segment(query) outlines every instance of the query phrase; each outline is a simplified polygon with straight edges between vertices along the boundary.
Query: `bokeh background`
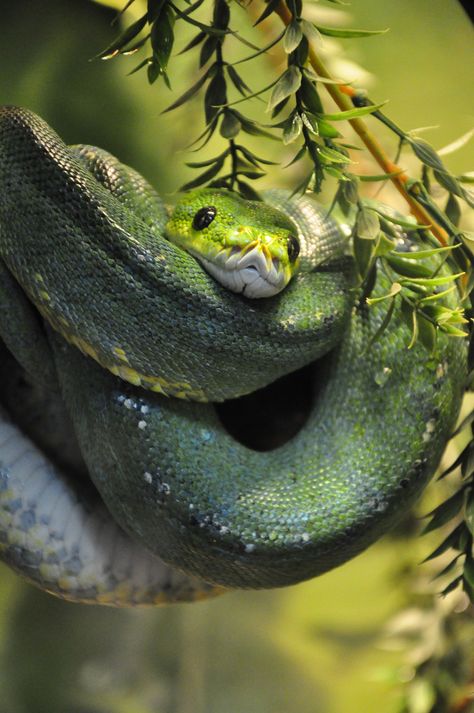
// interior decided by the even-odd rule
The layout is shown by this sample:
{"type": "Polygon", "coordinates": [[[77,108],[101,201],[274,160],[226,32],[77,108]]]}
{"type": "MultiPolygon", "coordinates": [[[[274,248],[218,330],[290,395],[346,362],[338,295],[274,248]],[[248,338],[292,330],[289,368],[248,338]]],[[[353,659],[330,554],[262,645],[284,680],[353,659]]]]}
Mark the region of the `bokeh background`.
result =
{"type": "MultiPolygon", "coordinates": [[[[236,592],[208,602],[147,611],[122,611],[66,604],[31,588],[0,565],[0,713],[388,713],[399,711],[410,687],[414,713],[429,711],[430,687],[413,679],[418,661],[452,645],[443,627],[447,616],[466,605],[458,595],[433,603],[432,568],[417,566],[441,538],[437,535],[418,539],[419,515],[440,502],[452,486],[444,482],[430,487],[418,509],[399,529],[352,562],[320,578],[288,589],[265,592],[236,592]]],[[[202,160],[218,146],[218,139],[195,159],[185,150],[204,123],[200,99],[175,112],[161,116],[161,111],[192,82],[196,74],[192,53],[171,61],[172,93],[160,81],[150,88],[143,73],[126,76],[141,58],[120,58],[107,62],[92,59],[113,39],[114,0],[101,4],[83,0],[19,0],[0,3],[0,103],[24,105],[42,115],[67,142],[99,144],[142,172],[171,202],[178,187],[193,176],[184,161],[202,160]]],[[[423,136],[439,149],[471,129],[474,110],[472,95],[473,37],[466,14],[455,0],[399,0],[394,4],[370,0],[355,0],[351,7],[316,6],[322,24],[343,23],[353,27],[391,28],[389,35],[335,44],[326,41],[325,50],[337,74],[368,86],[374,100],[391,99],[386,112],[405,129],[437,125],[423,136]]],[[[252,66],[242,65],[243,75],[255,90],[269,81],[281,58],[276,52],[252,66]]],[[[298,178],[294,169],[276,168],[260,183],[290,185],[298,178]]],[[[444,159],[453,172],[469,171],[469,143],[461,150],[444,159]]],[[[258,139],[248,143],[268,157],[275,157],[280,145],[258,139]]],[[[254,101],[247,110],[253,117],[268,121],[263,105],[254,101]]],[[[242,28],[252,9],[235,5],[235,19],[242,28]]],[[[464,613],[462,637],[474,645],[473,631],[464,613]]],[[[235,59],[248,51],[229,42],[229,57],[235,59]]],[[[245,35],[257,44],[262,37],[249,25],[245,35]]],[[[396,146],[390,134],[378,132],[392,152],[396,146]]],[[[361,171],[372,169],[367,158],[357,156],[361,171]]],[[[415,167],[408,156],[403,157],[402,166],[415,167]]],[[[211,2],[204,3],[203,12],[209,12],[211,2]]]]}

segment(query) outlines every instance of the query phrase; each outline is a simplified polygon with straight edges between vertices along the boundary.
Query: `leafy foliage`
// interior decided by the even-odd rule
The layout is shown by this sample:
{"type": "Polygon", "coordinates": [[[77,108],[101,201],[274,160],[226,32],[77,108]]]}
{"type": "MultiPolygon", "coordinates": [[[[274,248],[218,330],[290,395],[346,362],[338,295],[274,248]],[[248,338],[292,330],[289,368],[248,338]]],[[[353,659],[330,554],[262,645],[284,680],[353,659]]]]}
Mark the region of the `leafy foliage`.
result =
{"type": "Polygon", "coordinates": [[[353,222],[352,244],[359,275],[363,304],[373,305],[370,295],[378,270],[383,270],[393,282],[387,297],[387,316],[378,335],[388,326],[396,301],[400,301],[412,334],[410,347],[420,340],[430,350],[435,350],[437,334],[441,331],[455,337],[466,337],[463,309],[474,281],[468,244],[473,237],[459,228],[460,210],[459,199],[473,206],[473,198],[463,183],[447,171],[440,157],[430,145],[398,127],[363,93],[340,86],[351,98],[352,107],[331,113],[325,112],[320,93],[321,87],[335,91],[340,84],[323,71],[314,72],[314,52],[321,35],[350,38],[370,37],[386,31],[340,29],[315,24],[303,18],[303,0],[268,0],[255,25],[278,13],[286,24],[286,28],[267,44],[232,65],[224,60],[224,45],[230,38],[251,44],[230,26],[233,4],[228,0],[214,0],[211,20],[207,25],[194,17],[203,2],[198,0],[181,9],[171,0],[148,0],[147,12],[126,29],[102,54],[103,58],[135,53],[149,42],[153,52],[132,71],[146,67],[151,84],[161,76],[169,86],[168,66],[174,42],[174,24],[180,22],[190,23],[198,31],[181,52],[198,51],[198,64],[201,75],[193,85],[168,107],[166,111],[176,110],[200,92],[204,90],[205,129],[195,141],[201,150],[218,130],[229,146],[213,157],[188,163],[189,167],[200,170],[198,176],[183,186],[182,191],[209,184],[234,190],[251,199],[260,198],[250,183],[263,176],[269,161],[256,155],[238,140],[239,135],[246,134],[275,139],[274,133],[243,114],[236,106],[268,93],[267,111],[273,119],[280,118],[269,129],[279,131],[284,145],[295,145],[296,151],[289,165],[303,161],[308,166],[293,193],[319,192],[326,178],[334,178],[340,183],[334,201],[353,222]],[[400,178],[401,170],[374,176],[358,176],[351,171],[349,149],[338,127],[342,121],[358,121],[370,115],[390,128],[400,139],[399,153],[408,145],[421,163],[422,171],[419,180],[400,178]],[[360,181],[401,179],[406,196],[423,210],[428,219],[426,224],[419,225],[365,203],[359,196],[360,181]],[[237,65],[254,59],[278,45],[286,61],[286,67],[271,83],[253,92],[238,73],[237,65]],[[401,230],[410,231],[423,248],[417,253],[398,255],[397,246],[401,230]],[[434,223],[446,236],[447,254],[438,253],[441,260],[433,261],[435,244],[432,232],[434,223]],[[446,209],[442,210],[433,197],[433,182],[447,192],[446,209]],[[448,295],[455,289],[455,279],[462,293],[459,307],[450,306],[448,295]],[[443,261],[455,264],[454,276],[437,275],[443,261]],[[238,99],[229,102],[230,90],[238,95],[238,99]],[[141,35],[148,25],[150,34],[141,35]]]}
{"type": "Polygon", "coordinates": [[[472,636],[473,617],[465,597],[459,590],[442,599],[429,597],[431,587],[418,576],[416,583],[416,593],[409,593],[413,605],[399,613],[388,625],[381,643],[384,648],[404,650],[403,668],[394,674],[398,678],[402,678],[405,684],[394,709],[397,713],[468,713],[472,708],[472,665],[473,661],[472,636]]]}
{"type": "MultiPolygon", "coordinates": [[[[467,338],[469,322],[464,313],[470,309],[474,276],[472,255],[473,235],[460,228],[461,202],[473,207],[469,175],[454,177],[445,167],[439,154],[425,141],[398,127],[367,95],[333,78],[318,57],[317,48],[321,37],[366,38],[386,31],[333,28],[316,24],[303,17],[303,0],[266,0],[255,25],[278,15],[286,26],[261,48],[253,45],[231,26],[232,13],[238,4],[232,0],[213,0],[213,12],[208,24],[196,18],[197,11],[204,8],[204,0],[174,0],[147,0],[147,11],[119,35],[100,56],[104,59],[135,53],[149,46],[152,52],[131,71],[146,70],[150,84],[161,78],[170,87],[169,65],[179,23],[189,23],[197,32],[179,54],[195,51],[200,74],[197,80],[164,111],[174,111],[202,92],[205,127],[194,143],[200,151],[218,131],[228,146],[211,158],[186,164],[200,173],[181,190],[207,185],[225,187],[251,199],[260,199],[251,182],[263,176],[270,161],[254,154],[239,138],[246,134],[272,140],[280,135],[283,145],[295,145],[295,152],[289,164],[301,163],[303,177],[293,193],[319,192],[327,178],[339,182],[333,202],[353,225],[351,243],[359,277],[359,307],[369,308],[376,302],[386,302],[388,311],[374,339],[378,339],[388,326],[397,302],[411,331],[410,348],[418,341],[434,353],[439,332],[455,338],[467,338]],[[254,91],[242,79],[237,66],[253,60],[276,46],[285,60],[283,70],[269,84],[254,91]],[[394,181],[417,219],[407,218],[374,201],[363,200],[358,189],[366,181],[394,181]],[[342,122],[349,121],[385,171],[378,175],[357,175],[351,166],[350,149],[358,148],[347,143],[339,128],[342,122]],[[399,144],[394,163],[389,160],[363,123],[365,117],[381,122],[398,137],[399,144]],[[267,127],[245,115],[241,109],[249,100],[267,95],[267,112],[274,123],[267,127]],[[411,179],[395,163],[408,147],[420,163],[420,177],[411,179]],[[224,59],[224,48],[230,40],[251,48],[251,53],[231,64],[224,59]],[[379,270],[389,278],[391,286],[386,295],[371,297],[379,270]],[[320,93],[321,88],[330,93],[340,111],[326,112],[320,93]],[[442,208],[437,197],[440,192],[446,197],[442,208]]],[[[464,568],[446,589],[445,593],[460,584],[473,597],[473,509],[474,447],[471,441],[458,459],[465,481],[460,490],[434,512],[428,529],[437,529],[453,517],[463,518],[432,556],[436,556],[450,547],[457,551],[452,567],[464,556],[464,568]]],[[[463,146],[464,137],[455,143],[463,146]]],[[[129,0],[124,10],[135,1],[129,0]]]]}

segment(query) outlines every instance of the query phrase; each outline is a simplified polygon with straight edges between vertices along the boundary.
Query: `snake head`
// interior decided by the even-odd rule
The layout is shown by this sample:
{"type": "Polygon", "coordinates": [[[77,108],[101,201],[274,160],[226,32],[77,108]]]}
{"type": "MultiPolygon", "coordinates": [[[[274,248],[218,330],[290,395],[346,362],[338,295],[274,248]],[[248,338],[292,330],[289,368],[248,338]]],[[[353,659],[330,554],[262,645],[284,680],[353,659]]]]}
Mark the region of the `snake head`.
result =
{"type": "Polygon", "coordinates": [[[262,202],[245,200],[236,194],[224,190],[204,189],[186,194],[176,205],[166,226],[167,238],[193,255],[214,278],[228,289],[250,298],[270,297],[282,291],[300,266],[298,258],[300,249],[297,230],[292,220],[275,208],[262,202]]]}

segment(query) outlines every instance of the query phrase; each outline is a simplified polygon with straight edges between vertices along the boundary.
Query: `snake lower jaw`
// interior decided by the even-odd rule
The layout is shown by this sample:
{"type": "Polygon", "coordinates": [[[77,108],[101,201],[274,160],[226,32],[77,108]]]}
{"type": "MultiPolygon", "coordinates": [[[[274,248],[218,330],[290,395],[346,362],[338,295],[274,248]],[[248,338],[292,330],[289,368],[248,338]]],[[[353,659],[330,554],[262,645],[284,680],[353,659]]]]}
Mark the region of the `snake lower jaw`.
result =
{"type": "Polygon", "coordinates": [[[264,298],[274,296],[283,290],[288,281],[282,276],[280,277],[277,273],[264,276],[259,272],[258,268],[251,264],[247,267],[231,269],[227,269],[201,257],[200,261],[209,274],[210,274],[225,287],[231,291],[252,299],[257,298],[264,298]]]}
{"type": "Polygon", "coordinates": [[[292,276],[290,270],[283,267],[277,259],[269,259],[255,247],[241,256],[231,253],[229,257],[226,250],[220,251],[213,259],[209,259],[199,254],[194,254],[209,274],[225,287],[231,291],[252,299],[259,298],[268,298],[281,292],[287,285],[292,276]]]}

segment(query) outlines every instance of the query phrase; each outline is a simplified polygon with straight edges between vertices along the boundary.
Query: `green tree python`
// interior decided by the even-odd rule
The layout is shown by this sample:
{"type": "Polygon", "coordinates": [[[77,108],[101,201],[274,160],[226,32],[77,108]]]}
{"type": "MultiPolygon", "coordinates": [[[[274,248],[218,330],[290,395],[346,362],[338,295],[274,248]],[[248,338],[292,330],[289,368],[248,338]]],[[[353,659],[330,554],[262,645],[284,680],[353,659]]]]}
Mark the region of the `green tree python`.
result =
{"type": "MultiPolygon", "coordinates": [[[[0,547],[3,560],[36,585],[63,598],[122,606],[193,599],[231,588],[259,588],[289,585],[320,574],[357,555],[395,524],[432,476],[458,412],[466,374],[466,345],[440,332],[434,354],[420,344],[408,350],[409,330],[398,309],[381,338],[373,341],[387,308],[357,304],[351,259],[345,256],[346,239],[338,225],[309,197],[290,199],[284,191],[269,192],[264,203],[247,201],[221,190],[205,189],[185,194],[170,215],[159,196],[138,174],[98,148],[65,145],[48,125],[29,111],[8,107],[0,111],[0,334],[1,338],[0,507],[0,547]],[[304,423],[274,448],[252,447],[225,425],[225,402],[241,404],[272,389],[277,395],[289,373],[304,374],[309,406],[304,423]]],[[[381,274],[374,290],[381,295],[388,286],[381,274]]],[[[399,250],[414,248],[401,236],[399,250]]],[[[267,426],[256,421],[256,435],[267,426]]]]}

